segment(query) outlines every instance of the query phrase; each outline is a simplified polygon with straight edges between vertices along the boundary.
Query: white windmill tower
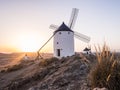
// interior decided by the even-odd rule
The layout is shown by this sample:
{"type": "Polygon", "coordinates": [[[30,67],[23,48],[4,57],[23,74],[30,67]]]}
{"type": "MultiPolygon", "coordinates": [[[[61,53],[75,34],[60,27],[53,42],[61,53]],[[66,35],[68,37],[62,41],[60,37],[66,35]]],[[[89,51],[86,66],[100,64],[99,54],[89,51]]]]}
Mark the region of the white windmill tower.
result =
{"type": "Polygon", "coordinates": [[[70,56],[74,55],[74,32],[63,23],[62,24],[54,33],[55,35],[54,36],[54,40],[53,38],[54,42],[53,45],[54,43],[53,49],[54,47],[54,57],[59,57],[57,58],[62,57],[70,56]]]}
{"type": "Polygon", "coordinates": [[[53,45],[54,51],[54,57],[60,58],[62,57],[71,56],[75,54],[74,49],[74,36],[78,39],[79,39],[87,43],[90,41],[90,37],[87,36],[72,30],[76,20],[78,13],[78,9],[74,8],[73,8],[71,16],[69,23],[69,24],[68,26],[64,24],[64,21],[61,26],[58,27],[57,25],[50,25],[50,28],[55,29],[55,30],[52,36],[47,40],[45,44],[43,44],[43,46],[37,51],[38,55],[36,58],[36,59],[40,59],[38,58],[41,57],[40,53],[39,53],[42,48],[53,38],[54,38],[53,42],[54,46],[53,45]]]}
{"type": "Polygon", "coordinates": [[[78,9],[74,8],[73,8],[71,17],[69,23],[69,25],[68,26],[64,24],[64,21],[60,27],[59,27],[55,25],[50,25],[50,28],[55,29],[56,29],[54,32],[54,48],[53,46],[54,50],[54,56],[59,58],[69,56],[71,56],[75,54],[74,49],[74,36],[79,39],[83,41],[88,43],[90,41],[90,37],[87,36],[79,33],[75,31],[72,30],[76,20],[78,13],[78,9]]]}

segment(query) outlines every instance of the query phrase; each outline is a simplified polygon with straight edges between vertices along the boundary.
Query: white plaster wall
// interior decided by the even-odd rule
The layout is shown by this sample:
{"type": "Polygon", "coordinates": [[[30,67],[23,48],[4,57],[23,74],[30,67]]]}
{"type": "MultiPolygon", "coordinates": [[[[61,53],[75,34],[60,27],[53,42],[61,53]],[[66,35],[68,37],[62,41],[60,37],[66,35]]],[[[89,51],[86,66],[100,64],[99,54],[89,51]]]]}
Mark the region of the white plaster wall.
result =
{"type": "Polygon", "coordinates": [[[54,39],[54,45],[53,43],[54,47],[54,56],[59,58],[69,56],[74,55],[74,33],[69,31],[59,31],[55,34],[54,39]],[[60,49],[60,57],[57,56],[57,49],[60,49]],[[61,34],[58,33],[62,32],[61,33],[61,34]]]}

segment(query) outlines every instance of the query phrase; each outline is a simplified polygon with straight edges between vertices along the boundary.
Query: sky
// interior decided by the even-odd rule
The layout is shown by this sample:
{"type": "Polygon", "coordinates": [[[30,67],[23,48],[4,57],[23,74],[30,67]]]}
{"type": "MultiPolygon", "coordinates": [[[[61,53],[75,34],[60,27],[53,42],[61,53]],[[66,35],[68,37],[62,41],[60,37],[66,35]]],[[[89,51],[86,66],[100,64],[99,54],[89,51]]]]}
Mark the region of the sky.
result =
{"type": "MultiPolygon", "coordinates": [[[[62,24],[63,20],[67,26],[68,25],[70,17],[72,10],[72,8],[78,8],[79,10],[78,16],[73,30],[91,37],[91,39],[90,43],[86,43],[81,41],[77,39],[75,39],[75,51],[79,52],[83,50],[86,46],[90,46],[94,49],[94,45],[103,45],[105,41],[109,47],[113,50],[120,51],[120,40],[119,42],[120,34],[120,0],[0,0],[0,52],[11,52],[32,51],[37,51],[49,38],[53,34],[54,30],[53,30],[48,27],[52,24],[54,24],[59,26],[62,24]]],[[[43,49],[41,52],[53,52],[53,40],[51,40],[43,49]]]]}

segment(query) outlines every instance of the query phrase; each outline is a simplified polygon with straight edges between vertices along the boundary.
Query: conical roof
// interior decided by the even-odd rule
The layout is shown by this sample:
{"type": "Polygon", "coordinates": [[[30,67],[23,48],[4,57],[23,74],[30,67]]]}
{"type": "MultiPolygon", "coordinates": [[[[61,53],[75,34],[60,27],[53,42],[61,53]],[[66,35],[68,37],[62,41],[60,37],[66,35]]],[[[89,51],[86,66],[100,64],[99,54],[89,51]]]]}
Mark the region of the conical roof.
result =
{"type": "Polygon", "coordinates": [[[73,32],[68,26],[64,24],[64,21],[60,26],[55,32],[55,33],[59,31],[69,31],[73,32]]]}
{"type": "Polygon", "coordinates": [[[91,50],[86,47],[83,51],[88,51],[91,50]]]}

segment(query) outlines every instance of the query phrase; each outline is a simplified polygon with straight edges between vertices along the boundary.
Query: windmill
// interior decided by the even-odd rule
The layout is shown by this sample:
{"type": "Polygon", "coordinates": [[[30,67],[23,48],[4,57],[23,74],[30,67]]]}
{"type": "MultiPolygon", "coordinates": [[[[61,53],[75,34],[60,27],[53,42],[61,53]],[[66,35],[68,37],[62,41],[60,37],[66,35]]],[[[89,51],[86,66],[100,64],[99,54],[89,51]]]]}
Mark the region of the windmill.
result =
{"type": "Polygon", "coordinates": [[[59,27],[56,25],[50,25],[50,28],[55,30],[53,34],[43,46],[39,49],[37,53],[38,53],[37,59],[39,57],[41,57],[39,53],[42,48],[53,38],[55,39],[53,39],[54,43],[53,41],[54,47],[53,45],[54,51],[54,57],[60,58],[63,57],[70,56],[75,54],[74,49],[74,37],[76,37],[78,39],[87,43],[90,41],[90,37],[87,36],[75,31],[73,31],[73,28],[75,24],[75,22],[77,18],[78,12],[79,10],[77,8],[73,8],[72,12],[68,26],[63,22],[59,27]]]}

